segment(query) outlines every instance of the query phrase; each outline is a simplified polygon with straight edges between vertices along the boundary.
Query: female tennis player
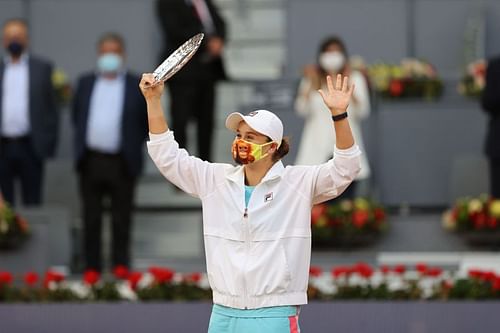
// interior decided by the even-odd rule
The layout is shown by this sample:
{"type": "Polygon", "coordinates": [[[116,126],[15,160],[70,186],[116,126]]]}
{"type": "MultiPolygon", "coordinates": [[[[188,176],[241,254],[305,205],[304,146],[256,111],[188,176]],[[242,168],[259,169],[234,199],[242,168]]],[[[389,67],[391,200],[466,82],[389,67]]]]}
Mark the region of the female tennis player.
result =
{"type": "Polygon", "coordinates": [[[312,166],[284,166],[281,160],[288,152],[289,146],[283,135],[283,123],[274,113],[264,110],[256,110],[247,114],[233,113],[226,118],[225,126],[236,134],[231,153],[237,165],[210,163],[189,155],[186,150],[180,149],[165,119],[160,100],[164,87],[163,83],[156,83],[152,74],[143,74],[140,88],[147,102],[150,136],[148,147],[149,154],[163,176],[182,190],[202,200],[204,242],[208,277],[213,293],[213,306],[208,333],[266,333],[299,332],[298,318],[300,305],[306,304],[311,250],[311,236],[310,217],[312,205],[337,197],[345,190],[360,171],[360,151],[353,138],[346,111],[355,86],[349,86],[348,78],[338,75],[334,83],[331,77],[327,77],[327,91],[318,90],[332,115],[332,132],[335,128],[336,144],[332,144],[333,158],[325,163],[312,166]]]}

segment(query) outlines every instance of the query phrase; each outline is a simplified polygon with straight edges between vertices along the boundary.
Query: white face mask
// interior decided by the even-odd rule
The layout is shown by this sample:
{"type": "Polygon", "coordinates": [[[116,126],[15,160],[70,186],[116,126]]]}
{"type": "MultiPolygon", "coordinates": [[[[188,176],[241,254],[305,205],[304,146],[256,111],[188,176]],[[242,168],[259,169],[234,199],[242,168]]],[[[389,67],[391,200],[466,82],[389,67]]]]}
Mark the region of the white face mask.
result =
{"type": "Polygon", "coordinates": [[[336,72],[338,71],[344,66],[345,62],[345,58],[343,54],[341,52],[337,51],[329,51],[321,54],[319,58],[319,63],[321,67],[327,71],[332,72],[336,72]]]}

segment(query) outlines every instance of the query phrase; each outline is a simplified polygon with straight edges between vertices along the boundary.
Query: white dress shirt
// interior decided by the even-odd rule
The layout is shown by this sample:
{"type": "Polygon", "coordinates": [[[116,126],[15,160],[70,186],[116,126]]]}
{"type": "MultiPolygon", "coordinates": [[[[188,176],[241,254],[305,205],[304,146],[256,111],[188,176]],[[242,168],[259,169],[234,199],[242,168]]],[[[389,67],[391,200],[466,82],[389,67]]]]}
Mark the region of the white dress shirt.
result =
{"type": "Polygon", "coordinates": [[[30,131],[29,102],[29,68],[27,55],[22,55],[19,62],[13,63],[10,57],[6,57],[3,77],[2,92],[2,109],[1,136],[5,137],[14,138],[27,135],[30,131]]]}
{"type": "Polygon", "coordinates": [[[111,79],[100,76],[97,77],[91,96],[89,113],[86,136],[86,143],[88,148],[105,153],[118,153],[121,145],[121,139],[122,119],[125,88],[125,74],[119,74],[115,79],[111,79]]]}

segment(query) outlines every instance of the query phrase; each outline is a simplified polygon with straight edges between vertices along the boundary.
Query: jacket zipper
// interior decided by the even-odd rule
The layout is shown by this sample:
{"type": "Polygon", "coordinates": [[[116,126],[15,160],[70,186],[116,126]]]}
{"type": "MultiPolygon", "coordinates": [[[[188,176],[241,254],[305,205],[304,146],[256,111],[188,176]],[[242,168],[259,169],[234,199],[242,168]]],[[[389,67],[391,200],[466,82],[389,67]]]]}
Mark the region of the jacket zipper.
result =
{"type": "Polygon", "coordinates": [[[245,274],[247,261],[248,261],[249,251],[249,235],[248,214],[248,207],[245,207],[244,216],[243,214],[244,232],[244,237],[246,253],[245,263],[243,267],[243,280],[244,284],[243,289],[244,296],[243,294],[244,300],[244,308],[247,309],[247,300],[248,296],[246,278],[245,274]]]}

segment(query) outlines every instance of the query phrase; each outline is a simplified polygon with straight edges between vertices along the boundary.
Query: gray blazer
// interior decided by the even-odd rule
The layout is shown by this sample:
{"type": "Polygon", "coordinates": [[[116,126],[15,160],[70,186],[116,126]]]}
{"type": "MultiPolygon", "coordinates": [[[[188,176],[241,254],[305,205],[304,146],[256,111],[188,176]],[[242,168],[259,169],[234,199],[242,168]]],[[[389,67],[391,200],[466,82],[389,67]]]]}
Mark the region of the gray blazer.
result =
{"type": "MultiPolygon", "coordinates": [[[[51,157],[55,154],[59,128],[59,114],[55,94],[52,83],[52,74],[53,68],[52,64],[47,61],[34,56],[30,55],[28,60],[29,68],[29,113],[31,130],[30,134],[31,142],[36,153],[41,159],[51,157]]],[[[2,119],[2,91],[5,64],[0,60],[0,126],[2,119]]]]}

